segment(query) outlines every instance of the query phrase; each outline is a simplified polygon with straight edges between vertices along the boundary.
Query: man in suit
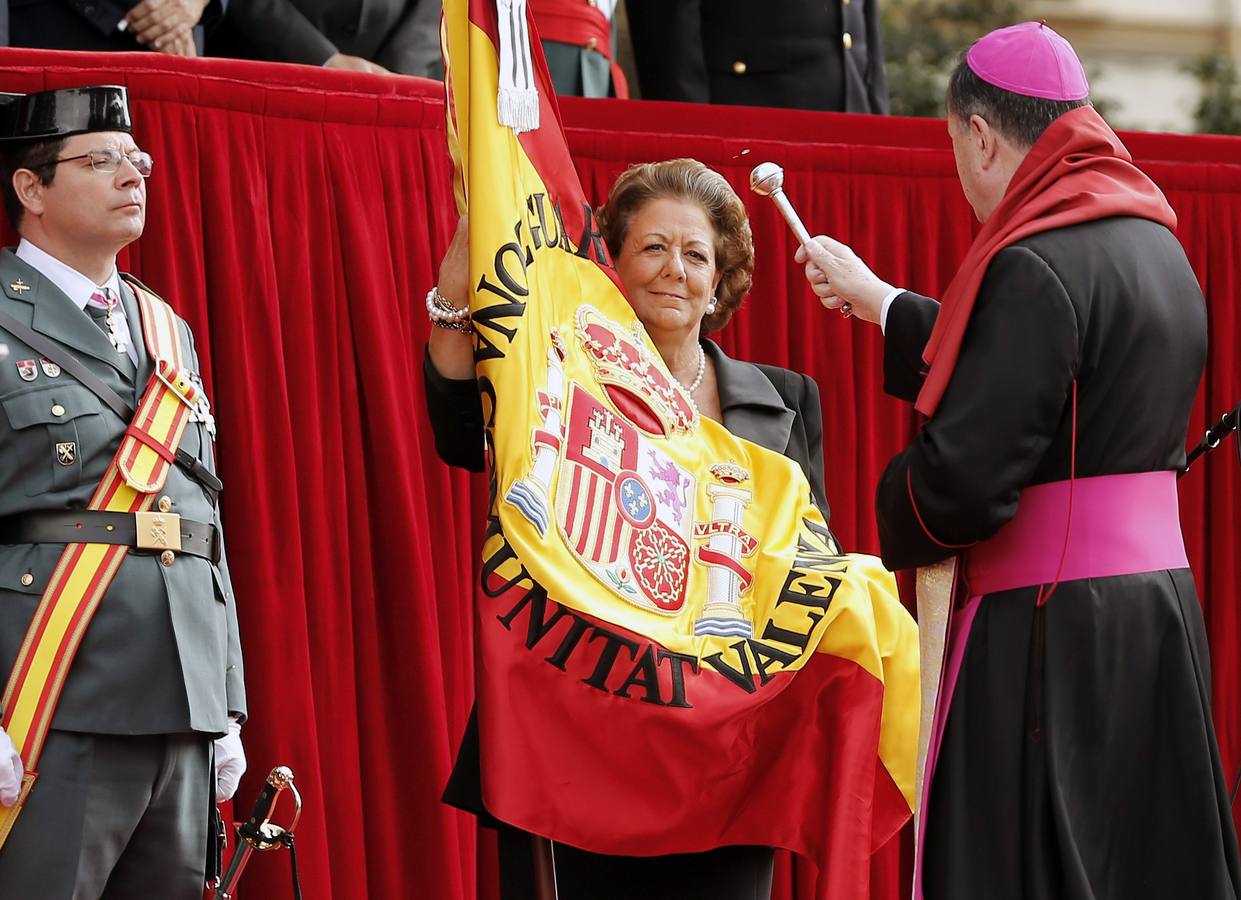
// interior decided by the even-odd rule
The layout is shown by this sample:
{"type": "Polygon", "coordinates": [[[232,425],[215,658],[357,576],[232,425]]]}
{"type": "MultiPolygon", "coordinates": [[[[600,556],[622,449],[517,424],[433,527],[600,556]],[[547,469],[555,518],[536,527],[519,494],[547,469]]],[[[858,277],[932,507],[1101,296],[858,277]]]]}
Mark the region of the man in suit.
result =
{"type": "Polygon", "coordinates": [[[0,18],[0,44],[18,47],[96,51],[137,51],[145,48],[172,55],[197,56],[204,52],[204,32],[223,12],[226,0],[10,0],[2,7],[7,19],[0,18]]]}
{"type": "Polygon", "coordinates": [[[141,516],[97,510],[96,487],[114,472],[129,421],[118,413],[163,389],[148,348],[159,345],[161,360],[180,355],[184,380],[202,390],[192,333],[169,309],[162,344],[149,333],[155,299],[117,274],[116,254],[143,233],[151,159],[132,141],[125,89],[97,86],[10,97],[0,110],[0,196],[22,243],[0,253],[0,340],[10,351],[0,366],[0,626],[0,670],[8,680],[0,745],[0,814],[12,828],[0,849],[0,897],[48,900],[142,897],[201,900],[208,853],[208,822],[215,803],[230,797],[245,766],[239,735],[246,708],[233,590],[223,549],[213,450],[215,427],[205,398],[177,409],[187,422],[163,485],[149,497],[161,534],[143,541],[141,516]],[[23,724],[16,685],[29,654],[24,646],[31,623],[62,585],[80,576],[108,584],[71,660],[36,767],[28,765],[33,728],[23,724]],[[89,553],[123,547],[114,576],[85,562],[89,553]],[[26,768],[39,772],[15,819],[13,810],[26,768]],[[66,550],[67,533],[87,548],[80,558],[66,550]],[[171,549],[166,532],[180,532],[181,549],[171,549]]]}
{"type": "Polygon", "coordinates": [[[439,23],[441,4],[432,0],[385,0],[341,3],[330,0],[257,0],[232,6],[218,33],[213,35],[212,55],[270,60],[377,73],[391,72],[435,77],[440,64],[439,23]]]}
{"type": "Polygon", "coordinates": [[[626,0],[642,98],[647,99],[885,114],[890,110],[876,0],[835,0],[826,4],[809,0],[769,0],[761,5],[743,0],[686,0],[673,4],[658,0],[626,0]]]}
{"type": "MultiPolygon", "coordinates": [[[[383,74],[389,72],[439,79],[443,77],[439,30],[442,3],[437,0],[383,0],[377,3],[340,4],[317,0],[257,0],[229,7],[228,16],[211,40],[211,55],[263,59],[383,74]]],[[[530,7],[536,22],[557,93],[595,97],[628,95],[623,75],[613,61],[612,15],[616,0],[531,0],[530,7]]]]}

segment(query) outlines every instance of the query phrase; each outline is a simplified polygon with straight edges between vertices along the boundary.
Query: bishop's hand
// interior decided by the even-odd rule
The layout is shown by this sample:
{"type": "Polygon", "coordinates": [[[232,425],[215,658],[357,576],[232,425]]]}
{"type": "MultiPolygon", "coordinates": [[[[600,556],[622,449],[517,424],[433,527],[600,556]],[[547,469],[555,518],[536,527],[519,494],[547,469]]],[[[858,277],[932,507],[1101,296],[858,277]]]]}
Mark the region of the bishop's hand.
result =
{"type": "Polygon", "coordinates": [[[838,309],[848,302],[857,318],[879,324],[883,299],[894,289],[891,285],[878,278],[850,247],[829,237],[820,234],[798,249],[795,258],[797,262],[805,264],[807,280],[823,305],[829,309],[838,309]]]}

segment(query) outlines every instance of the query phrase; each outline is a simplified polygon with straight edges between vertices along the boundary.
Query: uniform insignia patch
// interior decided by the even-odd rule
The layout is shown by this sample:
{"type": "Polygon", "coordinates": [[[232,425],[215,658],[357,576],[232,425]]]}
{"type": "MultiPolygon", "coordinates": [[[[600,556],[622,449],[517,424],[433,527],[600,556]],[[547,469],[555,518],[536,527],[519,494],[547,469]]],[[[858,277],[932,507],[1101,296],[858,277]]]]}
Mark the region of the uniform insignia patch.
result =
{"type": "Polygon", "coordinates": [[[56,455],[58,463],[63,466],[72,466],[76,460],[76,442],[58,442],[56,445],[56,455]]]}
{"type": "Polygon", "coordinates": [[[30,382],[35,380],[38,375],[38,367],[35,360],[20,360],[16,362],[17,370],[20,378],[24,381],[30,382]]]}
{"type": "Polygon", "coordinates": [[[16,281],[10,284],[10,289],[19,294],[22,294],[32,288],[19,278],[16,281]]]}
{"type": "Polygon", "coordinates": [[[46,376],[53,378],[59,376],[61,372],[61,367],[57,364],[45,358],[40,358],[41,367],[46,376]]]}

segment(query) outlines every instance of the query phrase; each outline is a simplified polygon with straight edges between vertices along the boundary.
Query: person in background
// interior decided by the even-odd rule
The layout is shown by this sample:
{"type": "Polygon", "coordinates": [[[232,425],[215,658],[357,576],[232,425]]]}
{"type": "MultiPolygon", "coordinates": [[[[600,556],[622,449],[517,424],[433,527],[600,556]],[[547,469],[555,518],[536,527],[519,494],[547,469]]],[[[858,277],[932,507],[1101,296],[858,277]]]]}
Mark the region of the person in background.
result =
{"type": "Polygon", "coordinates": [[[876,0],[766,0],[762,3],[749,0],[625,0],[642,99],[887,114],[890,108],[876,0]]]}
{"type": "Polygon", "coordinates": [[[528,0],[557,95],[628,98],[628,87],[624,76],[615,60],[615,19],[617,0],[528,0]]]}
{"type": "Polygon", "coordinates": [[[956,557],[958,591],[937,607],[952,617],[923,790],[920,877],[914,893],[929,900],[1241,898],[1241,862],[1211,714],[1209,656],[1201,607],[1180,530],[1176,475],[1185,463],[1185,434],[1207,353],[1206,309],[1200,286],[1174,231],[1177,216],[1090,102],[1086,75],[1071,45],[1043,23],[1029,22],[991,32],[972,46],[947,83],[947,125],[962,189],[982,226],[941,302],[893,287],[876,276],[843,244],[821,236],[797,251],[815,292],[829,308],[844,308],[884,329],[884,387],[927,417],[910,444],[890,462],[877,487],[876,512],[883,561],[892,569],[931,566],[956,557]]]}
{"type": "Polygon", "coordinates": [[[442,5],[438,0],[343,0],[251,0],[231,6],[211,44],[211,55],[294,63],[382,74],[390,72],[436,78],[440,68],[439,24],[442,5]]]}
{"type": "MultiPolygon", "coordinates": [[[[233,6],[211,43],[211,55],[296,63],[383,74],[393,73],[441,79],[443,72],[439,34],[441,0],[381,0],[377,3],[340,3],[323,0],[254,0],[233,6]]],[[[627,96],[627,86],[619,67],[613,61],[615,0],[530,0],[529,12],[534,16],[557,94],[594,97],[627,96]]]]}
{"type": "Polygon", "coordinates": [[[7,31],[0,18],[0,44],[16,47],[94,51],[136,51],[144,49],[180,56],[201,56],[204,51],[205,32],[213,27],[223,14],[227,0],[9,0],[3,10],[7,12],[7,31]]]}

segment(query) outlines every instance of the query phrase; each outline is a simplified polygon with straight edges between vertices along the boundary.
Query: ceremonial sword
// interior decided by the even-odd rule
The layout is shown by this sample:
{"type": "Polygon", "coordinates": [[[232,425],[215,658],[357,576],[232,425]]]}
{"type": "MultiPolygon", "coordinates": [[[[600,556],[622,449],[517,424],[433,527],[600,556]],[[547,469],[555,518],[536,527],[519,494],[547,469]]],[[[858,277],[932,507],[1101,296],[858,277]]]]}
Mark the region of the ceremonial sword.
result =
{"type": "Polygon", "coordinates": [[[284,766],[278,766],[271,771],[259,794],[249,818],[237,826],[237,833],[240,840],[226,872],[216,887],[213,900],[232,900],[237,883],[250,857],[255,850],[269,850],[279,846],[291,847],[293,831],[300,817],[303,802],[295,785],[292,771],[284,766]],[[274,813],[280,794],[287,789],[293,797],[294,807],[291,821],[284,827],[271,823],[270,819],[274,813]]]}

